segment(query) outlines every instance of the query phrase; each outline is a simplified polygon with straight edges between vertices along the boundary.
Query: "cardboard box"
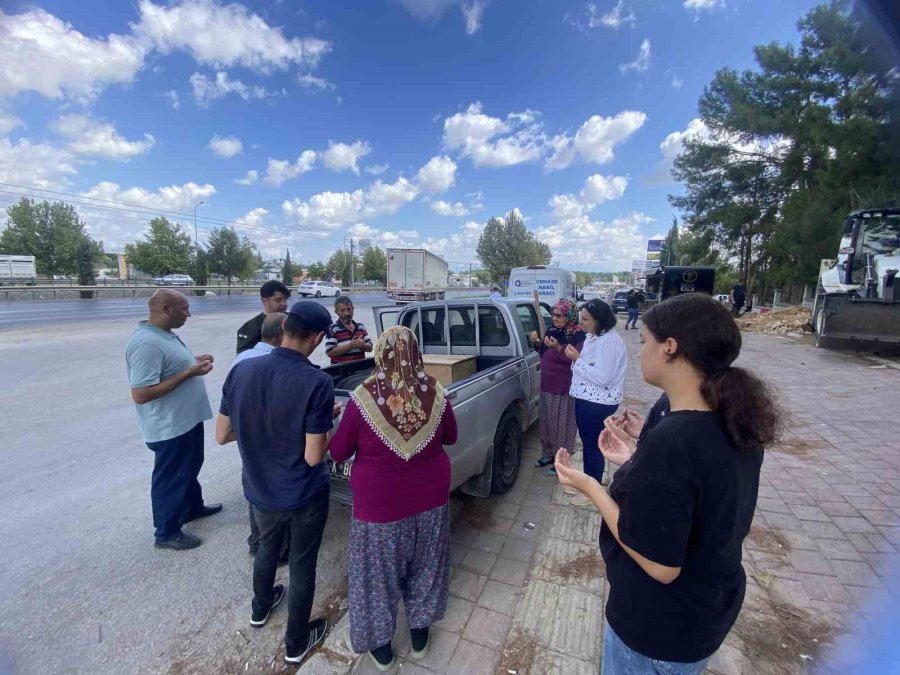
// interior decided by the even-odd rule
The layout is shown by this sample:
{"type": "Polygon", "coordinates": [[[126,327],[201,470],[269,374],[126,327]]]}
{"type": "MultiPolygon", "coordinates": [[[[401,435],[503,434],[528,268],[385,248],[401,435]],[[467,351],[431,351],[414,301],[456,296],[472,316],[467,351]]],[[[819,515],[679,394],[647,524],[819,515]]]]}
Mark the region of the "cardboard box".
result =
{"type": "Polygon", "coordinates": [[[449,355],[423,354],[426,373],[438,380],[445,388],[452,383],[474,375],[476,371],[476,357],[471,355],[449,355]]]}

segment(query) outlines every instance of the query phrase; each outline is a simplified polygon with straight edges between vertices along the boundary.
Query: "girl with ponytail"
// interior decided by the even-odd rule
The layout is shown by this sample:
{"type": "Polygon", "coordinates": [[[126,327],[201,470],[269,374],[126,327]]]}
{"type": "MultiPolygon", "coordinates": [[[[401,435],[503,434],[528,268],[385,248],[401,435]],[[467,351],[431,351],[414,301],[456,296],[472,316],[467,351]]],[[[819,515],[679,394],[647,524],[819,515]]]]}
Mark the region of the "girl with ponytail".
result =
{"type": "Polygon", "coordinates": [[[627,414],[617,420],[609,420],[600,436],[600,449],[606,459],[619,466],[608,492],[594,479],[572,467],[569,453],[560,448],[555,463],[561,483],[575,487],[591,500],[602,516],[600,543],[610,585],[602,670],[603,674],[702,673],[710,656],[718,649],[736,619],[744,598],[746,579],[741,563],[741,545],[750,528],[756,503],[763,450],[776,439],[781,415],[768,387],[751,373],[732,365],[741,350],[741,334],[725,306],[700,293],[678,296],[656,305],[645,315],[640,356],[643,380],[664,390],[669,410],[653,417],[654,427],[639,430],[636,417],[627,414]],[[636,449],[627,436],[641,436],[636,449]]]}

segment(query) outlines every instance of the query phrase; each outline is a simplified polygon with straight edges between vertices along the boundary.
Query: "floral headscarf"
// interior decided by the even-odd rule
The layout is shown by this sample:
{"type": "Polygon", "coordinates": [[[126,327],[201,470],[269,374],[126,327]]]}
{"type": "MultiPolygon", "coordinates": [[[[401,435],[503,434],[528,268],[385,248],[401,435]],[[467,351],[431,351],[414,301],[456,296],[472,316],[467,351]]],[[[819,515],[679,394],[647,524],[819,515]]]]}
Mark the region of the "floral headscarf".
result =
{"type": "Polygon", "coordinates": [[[407,327],[395,326],[385,331],[377,340],[374,351],[375,372],[353,391],[352,395],[366,421],[384,443],[402,458],[408,461],[431,441],[442,418],[446,402],[441,384],[434,378],[427,375],[415,335],[407,327]]]}
{"type": "Polygon", "coordinates": [[[562,297],[553,308],[560,311],[564,315],[566,322],[564,329],[559,329],[552,325],[548,327],[547,334],[563,343],[572,341],[575,334],[584,331],[576,322],[578,314],[577,306],[570,300],[562,297]]]}

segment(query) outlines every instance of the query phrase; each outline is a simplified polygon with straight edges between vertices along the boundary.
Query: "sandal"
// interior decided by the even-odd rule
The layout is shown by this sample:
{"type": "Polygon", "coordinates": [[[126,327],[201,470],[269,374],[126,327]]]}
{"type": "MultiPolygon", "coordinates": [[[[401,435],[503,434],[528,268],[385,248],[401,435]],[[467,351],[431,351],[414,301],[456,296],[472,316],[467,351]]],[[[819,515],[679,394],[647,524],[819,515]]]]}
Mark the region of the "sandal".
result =
{"type": "Polygon", "coordinates": [[[554,459],[552,458],[542,457],[536,461],[534,465],[535,468],[542,468],[554,463],[554,459]]]}

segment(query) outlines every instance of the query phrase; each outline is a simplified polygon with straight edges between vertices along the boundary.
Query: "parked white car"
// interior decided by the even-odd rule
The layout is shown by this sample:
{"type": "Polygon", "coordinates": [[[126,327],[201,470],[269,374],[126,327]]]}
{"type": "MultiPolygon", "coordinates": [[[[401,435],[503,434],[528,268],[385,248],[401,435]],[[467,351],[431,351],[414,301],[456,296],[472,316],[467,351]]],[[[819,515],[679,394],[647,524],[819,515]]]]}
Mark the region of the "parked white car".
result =
{"type": "Polygon", "coordinates": [[[154,279],[154,281],[157,285],[164,286],[194,286],[194,280],[189,275],[183,274],[170,274],[163,277],[154,279]]]}
{"type": "Polygon", "coordinates": [[[306,297],[310,296],[319,297],[328,296],[337,297],[341,295],[341,289],[331,283],[323,281],[305,281],[300,284],[297,289],[298,296],[306,297]]]}

